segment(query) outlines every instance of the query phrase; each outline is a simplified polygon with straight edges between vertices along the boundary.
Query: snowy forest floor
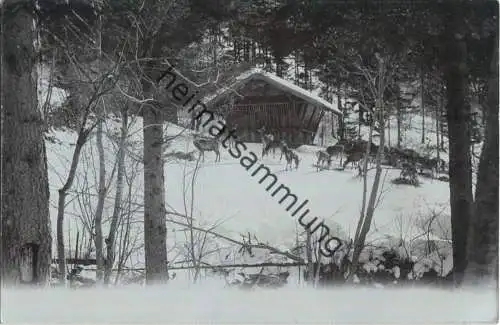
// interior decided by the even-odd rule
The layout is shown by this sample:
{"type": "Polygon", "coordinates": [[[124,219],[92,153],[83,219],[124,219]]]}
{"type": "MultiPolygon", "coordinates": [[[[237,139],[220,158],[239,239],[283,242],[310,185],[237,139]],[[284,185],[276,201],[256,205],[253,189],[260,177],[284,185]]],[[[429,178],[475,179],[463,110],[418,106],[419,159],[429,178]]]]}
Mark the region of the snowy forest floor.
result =
{"type": "MultiPolygon", "coordinates": [[[[317,171],[313,165],[316,160],[315,152],[321,147],[303,146],[297,149],[301,160],[298,170],[285,171],[285,160],[279,161],[279,154],[267,156],[257,162],[254,168],[248,171],[221,146],[221,162],[214,163],[214,152],[205,153],[205,161],[196,170],[196,162],[166,158],[165,173],[167,211],[194,217],[194,226],[213,231],[236,240],[242,240],[242,235],[248,235],[281,250],[290,250],[304,239],[303,229],[293,217],[285,210],[287,203],[279,204],[280,197],[273,197],[266,190],[267,183],[259,184],[263,171],[253,178],[251,174],[260,163],[266,165],[278,178],[278,182],[288,186],[293,193],[297,195],[299,203],[307,199],[311,219],[315,216],[325,221],[335,235],[343,239],[351,238],[354,234],[361,209],[363,183],[356,170],[348,167],[345,171],[329,170],[317,171]]],[[[422,177],[420,187],[391,184],[391,180],[399,176],[401,170],[389,168],[384,169],[381,194],[368,240],[370,244],[391,246],[403,239],[408,245],[407,249],[412,255],[415,241],[424,237],[443,242],[450,241],[449,200],[448,183],[422,177]],[[428,222],[433,216],[435,220],[429,229],[428,222]]],[[[82,150],[81,161],[66,209],[66,239],[74,253],[76,233],[84,228],[82,220],[91,218],[96,205],[98,162],[94,137],[82,150]]],[[[131,126],[126,171],[128,179],[125,192],[131,191],[130,197],[132,230],[139,246],[142,241],[143,168],[142,161],[142,121],[138,118],[131,126]]],[[[49,176],[51,191],[53,239],[55,237],[55,217],[57,213],[57,190],[61,187],[69,166],[76,135],[70,132],[57,131],[52,134],[57,141],[48,143],[49,176]]],[[[219,238],[209,238],[204,247],[203,261],[210,264],[284,262],[266,251],[256,253],[255,257],[243,256],[237,252],[239,248],[219,238]]],[[[176,263],[187,258],[185,246],[188,242],[185,226],[167,222],[168,232],[169,261],[176,263]]],[[[193,145],[191,131],[169,124],[166,134],[175,138],[165,150],[165,155],[175,152],[197,152],[193,145]]],[[[117,147],[112,140],[119,126],[109,120],[107,128],[109,138],[105,141],[107,170],[111,171],[114,167],[117,147]]],[[[104,216],[112,215],[115,184],[113,179],[109,184],[109,189],[104,208],[104,216]]],[[[131,256],[127,267],[135,268],[143,266],[143,252],[139,249],[131,256]]],[[[440,274],[446,275],[452,267],[447,248],[440,261],[440,274]]],[[[247,143],[248,151],[252,151],[260,157],[261,143],[247,143]]],[[[186,222],[186,218],[179,215],[170,214],[168,219],[177,222],[186,222]]],[[[368,194],[373,182],[374,170],[368,173],[368,194]]],[[[103,227],[106,234],[110,222],[104,221],[103,227]]],[[[332,169],[339,163],[334,160],[332,169]]]]}
{"type": "Polygon", "coordinates": [[[200,285],[187,286],[173,282],[166,287],[121,287],[110,289],[71,290],[67,289],[27,290],[2,290],[2,321],[8,323],[121,323],[159,323],[192,324],[196,323],[237,324],[243,323],[290,324],[346,323],[392,324],[396,323],[415,324],[460,323],[494,322],[497,317],[498,300],[496,292],[487,290],[481,291],[464,289],[452,291],[428,289],[346,289],[318,290],[303,288],[285,288],[278,290],[269,290],[243,291],[236,289],[223,289],[216,283],[205,282],[200,285]]]}
{"type": "MultiPolygon", "coordinates": [[[[2,321],[12,323],[240,323],[423,323],[473,322],[492,321],[497,317],[498,295],[490,290],[402,289],[349,288],[309,289],[300,279],[303,268],[291,267],[288,285],[276,290],[261,289],[246,291],[225,286],[226,280],[204,271],[195,286],[189,271],[175,271],[177,277],[165,287],[118,286],[108,289],[61,289],[17,290],[3,289],[2,294],[2,321]]],[[[192,133],[170,124],[166,130],[167,136],[177,136],[165,150],[166,199],[168,210],[188,215],[193,204],[194,226],[209,229],[236,240],[247,234],[257,237],[260,241],[284,251],[292,249],[304,236],[303,229],[265,189],[265,184],[258,184],[259,177],[253,177],[221,147],[221,162],[214,163],[214,152],[208,152],[198,171],[195,162],[168,158],[170,152],[196,152],[192,144],[192,133]]],[[[433,268],[443,277],[452,267],[450,244],[449,190],[447,182],[420,177],[421,185],[417,187],[391,184],[391,180],[399,176],[400,170],[385,168],[383,176],[382,192],[367,244],[390,247],[404,240],[406,253],[418,260],[416,273],[433,268]],[[421,237],[438,243],[435,253],[423,256],[421,237]],[[430,217],[436,220],[428,228],[430,217]]],[[[317,171],[313,166],[319,146],[303,146],[297,150],[301,160],[298,170],[284,171],[285,161],[271,155],[258,162],[267,165],[283,184],[288,186],[299,198],[299,202],[306,199],[310,201],[311,215],[323,218],[336,235],[344,239],[352,237],[359,216],[363,183],[354,169],[317,171]]],[[[68,256],[73,256],[77,232],[85,232],[84,222],[94,214],[97,192],[98,159],[94,136],[84,147],[76,179],[68,201],[65,224],[68,256]]],[[[126,198],[135,247],[125,267],[143,268],[142,227],[143,182],[142,145],[142,120],[136,119],[131,125],[128,142],[126,198]]],[[[67,174],[76,136],[75,132],[58,130],[51,133],[51,140],[47,142],[53,239],[55,235],[57,191],[62,185],[67,174]]],[[[204,248],[202,262],[214,265],[244,263],[287,262],[264,250],[258,251],[252,257],[238,252],[239,247],[218,238],[210,238],[204,248]]],[[[169,222],[167,240],[171,265],[181,267],[186,265],[187,249],[186,227],[169,222]]],[[[112,171],[116,162],[118,122],[107,121],[105,142],[107,171],[112,171]]],[[[104,210],[105,216],[111,215],[116,182],[110,179],[104,210]]],[[[260,155],[261,143],[247,143],[248,149],[260,155]]],[[[404,144],[417,149],[414,144],[418,139],[410,133],[404,144]]],[[[373,181],[373,170],[368,175],[368,192],[373,181]]],[[[95,278],[95,272],[85,269],[84,276],[95,278]]],[[[186,218],[170,215],[171,220],[181,222],[186,218]]],[[[103,226],[106,234],[109,222],[106,218],[103,226]]]]}

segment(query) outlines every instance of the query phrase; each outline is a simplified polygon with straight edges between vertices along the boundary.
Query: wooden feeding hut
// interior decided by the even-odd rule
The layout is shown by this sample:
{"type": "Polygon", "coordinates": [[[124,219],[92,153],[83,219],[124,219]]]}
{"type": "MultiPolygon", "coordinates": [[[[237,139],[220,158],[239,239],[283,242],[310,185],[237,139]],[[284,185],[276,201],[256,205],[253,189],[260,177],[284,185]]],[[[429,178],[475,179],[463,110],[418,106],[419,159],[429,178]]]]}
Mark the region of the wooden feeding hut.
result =
{"type": "Polygon", "coordinates": [[[253,69],[239,76],[234,84],[212,96],[206,103],[210,110],[221,113],[225,118],[227,126],[236,128],[236,133],[239,139],[246,142],[257,142],[261,140],[258,130],[265,126],[266,133],[274,134],[275,139],[285,139],[289,145],[295,147],[305,144],[313,144],[321,120],[328,112],[337,119],[343,114],[330,103],[294,84],[270,73],[257,69],[253,69]]]}

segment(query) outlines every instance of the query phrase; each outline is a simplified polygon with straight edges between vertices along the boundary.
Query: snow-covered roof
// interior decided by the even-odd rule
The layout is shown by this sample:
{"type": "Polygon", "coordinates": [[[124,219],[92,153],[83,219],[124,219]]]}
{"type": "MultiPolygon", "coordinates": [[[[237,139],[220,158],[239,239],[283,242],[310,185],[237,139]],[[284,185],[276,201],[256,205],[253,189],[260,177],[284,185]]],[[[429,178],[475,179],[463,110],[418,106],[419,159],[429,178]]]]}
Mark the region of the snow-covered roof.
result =
{"type": "Polygon", "coordinates": [[[229,87],[220,90],[211,96],[206,97],[204,101],[208,104],[216,99],[226,95],[233,90],[240,88],[251,80],[258,79],[263,80],[273,85],[282,90],[293,94],[312,104],[316,105],[326,110],[331,111],[339,115],[342,115],[341,111],[331,103],[312,93],[290,82],[275,75],[256,68],[247,71],[238,76],[235,83],[229,87]]]}

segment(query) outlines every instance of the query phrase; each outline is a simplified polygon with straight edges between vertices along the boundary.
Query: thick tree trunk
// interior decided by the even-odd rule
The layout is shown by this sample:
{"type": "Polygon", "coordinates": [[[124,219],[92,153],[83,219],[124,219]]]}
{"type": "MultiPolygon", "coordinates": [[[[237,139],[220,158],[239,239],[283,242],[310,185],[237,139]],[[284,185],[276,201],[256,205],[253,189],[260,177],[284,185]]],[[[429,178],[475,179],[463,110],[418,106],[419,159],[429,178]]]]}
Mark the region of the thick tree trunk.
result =
{"type": "MultiPolygon", "coordinates": [[[[165,187],[164,168],[162,158],[163,130],[163,114],[151,105],[144,105],[143,110],[144,159],[144,234],[146,273],[146,284],[166,283],[168,279],[166,237],[167,233],[166,226],[165,187]]],[[[146,81],[143,84],[144,94],[150,94],[149,86],[146,81]]]]}
{"type": "Polygon", "coordinates": [[[499,132],[498,127],[499,111],[498,48],[498,42],[494,48],[491,66],[491,75],[488,84],[488,95],[486,105],[487,121],[483,146],[481,154],[477,179],[473,219],[470,224],[467,274],[467,283],[477,283],[484,282],[496,285],[498,277],[498,217],[499,177],[498,166],[499,154],[498,150],[499,144],[499,132]]]}
{"type": "Polygon", "coordinates": [[[46,285],[50,278],[51,248],[52,242],[49,211],[49,190],[46,153],[43,133],[44,123],[37,99],[37,79],[34,41],[35,35],[32,13],[22,8],[18,10],[13,7],[22,1],[6,0],[2,9],[6,11],[10,8],[14,8],[14,13],[4,17],[2,31],[3,43],[1,91],[2,97],[2,136],[3,144],[1,177],[2,187],[1,244],[1,256],[0,263],[2,279],[5,284],[17,284],[22,280],[46,285]]]}
{"type": "Polygon", "coordinates": [[[470,116],[470,107],[466,100],[468,87],[466,65],[467,51],[463,33],[461,30],[463,26],[462,16],[459,10],[449,8],[450,15],[447,19],[445,35],[446,39],[443,61],[447,100],[447,115],[449,146],[450,203],[451,207],[452,240],[453,244],[454,280],[457,285],[461,282],[466,265],[467,238],[470,219],[472,214],[472,205],[473,201],[470,148],[470,130],[469,126],[470,116]]]}

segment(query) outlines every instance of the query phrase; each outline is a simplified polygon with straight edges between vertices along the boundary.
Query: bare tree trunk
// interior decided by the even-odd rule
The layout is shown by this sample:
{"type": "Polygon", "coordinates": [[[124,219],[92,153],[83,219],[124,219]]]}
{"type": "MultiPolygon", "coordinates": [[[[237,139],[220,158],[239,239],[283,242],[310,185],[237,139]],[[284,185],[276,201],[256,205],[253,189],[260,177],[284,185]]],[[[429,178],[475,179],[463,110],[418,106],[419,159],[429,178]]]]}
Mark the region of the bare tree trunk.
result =
{"type": "Polygon", "coordinates": [[[315,251],[317,252],[316,255],[316,264],[317,266],[316,271],[314,275],[313,286],[318,288],[320,276],[321,271],[322,255],[320,251],[321,251],[321,243],[318,241],[315,246],[317,247],[315,251]]]}
{"type": "MultiPolygon", "coordinates": [[[[93,84],[92,87],[88,87],[91,80],[84,82],[79,79],[73,79],[70,92],[75,96],[70,96],[70,105],[81,108],[82,114],[81,122],[73,155],[67,179],[63,186],[59,191],[57,222],[57,227],[56,231],[59,274],[59,280],[64,285],[66,281],[66,267],[65,254],[64,231],[64,216],[66,204],[66,197],[73,184],[80,157],[81,151],[84,145],[87,141],[90,133],[98,123],[93,123],[88,127],[86,127],[90,113],[101,95],[102,83],[97,85],[93,84]]],[[[88,67],[79,66],[80,69],[87,69],[88,67]]]]}
{"type": "Polygon", "coordinates": [[[58,209],[56,230],[58,259],[59,276],[59,280],[62,284],[66,284],[66,259],[65,254],[64,231],[64,216],[66,204],[66,199],[67,193],[73,184],[82,148],[87,141],[90,130],[87,130],[82,126],[79,132],[73,155],[68,177],[65,183],[61,189],[59,189],[58,209]]]}
{"type": "Polygon", "coordinates": [[[14,12],[3,20],[2,33],[1,77],[2,135],[2,162],[1,177],[2,187],[1,204],[2,208],[1,221],[0,265],[2,279],[5,284],[17,284],[22,280],[46,285],[50,278],[51,246],[52,242],[49,211],[49,189],[46,152],[44,140],[44,122],[37,100],[37,75],[35,66],[36,58],[34,43],[36,37],[32,14],[27,8],[22,6],[23,1],[5,0],[2,10],[14,12]],[[26,257],[31,257],[27,262],[26,257]]]}
{"type": "MultiPolygon", "coordinates": [[[[354,248],[351,271],[349,277],[352,277],[357,271],[360,255],[365,243],[366,237],[370,229],[373,218],[375,212],[376,204],[382,171],[381,162],[384,150],[385,142],[385,110],[383,98],[385,87],[382,76],[384,76],[386,71],[386,63],[383,58],[377,57],[379,66],[378,72],[376,108],[374,115],[374,124],[378,123],[379,130],[381,130],[380,135],[380,142],[376,157],[376,164],[375,175],[368,203],[366,209],[366,215],[361,215],[356,232],[356,236],[354,242],[354,248]]],[[[366,177],[367,165],[366,158],[365,156],[364,171],[364,177],[366,177]]],[[[367,155],[369,149],[367,147],[367,155]]]]}
{"type": "MultiPolygon", "coordinates": [[[[104,103],[100,103],[102,104],[99,110],[98,116],[96,142],[98,151],[99,167],[98,201],[97,202],[95,216],[95,235],[94,240],[96,251],[96,279],[98,284],[102,283],[104,268],[102,220],[105,199],[107,190],[106,187],[106,176],[105,159],[103,141],[103,127],[105,116],[104,107],[104,103]]],[[[102,16],[99,16],[98,31],[97,30],[98,49],[99,61],[102,56],[102,16]]]]}
{"type": "Polygon", "coordinates": [[[446,94],[445,85],[443,84],[441,88],[441,105],[439,109],[439,124],[440,148],[441,152],[444,152],[444,147],[445,143],[444,139],[445,129],[445,121],[443,112],[447,111],[446,110],[445,103],[446,105],[446,94]]]}
{"type": "MultiPolygon", "coordinates": [[[[166,237],[167,233],[166,224],[165,193],[165,189],[164,168],[162,158],[163,130],[163,114],[151,105],[144,105],[143,110],[144,161],[144,238],[145,246],[146,284],[164,283],[168,281],[166,237]]],[[[150,85],[144,80],[143,87],[144,94],[149,94],[150,85]]]]}
{"type": "MultiPolygon", "coordinates": [[[[367,179],[368,163],[368,159],[363,159],[362,175],[363,179],[363,186],[362,205],[359,218],[356,229],[354,238],[354,242],[355,246],[358,241],[359,236],[363,223],[365,219],[366,206],[367,188],[367,179]]],[[[373,125],[370,125],[368,143],[372,143],[373,133],[373,125]]],[[[365,148],[365,157],[369,156],[370,147],[365,148]]]]}
{"type": "MultiPolygon", "coordinates": [[[[345,112],[341,100],[342,102],[342,97],[338,93],[337,98],[337,109],[344,114],[339,118],[338,119],[338,137],[341,141],[345,139],[345,112]]],[[[340,93],[341,88],[339,88],[339,93],[340,93]]],[[[332,114],[333,117],[333,111],[331,114],[332,114]]],[[[333,125],[332,123],[332,127],[333,129],[333,125]]]]}
{"type": "Polygon", "coordinates": [[[250,63],[253,65],[255,65],[256,55],[256,44],[254,40],[252,40],[251,43],[251,58],[250,63]]]}
{"type": "MultiPolygon", "coordinates": [[[[435,122],[436,132],[436,145],[437,157],[438,161],[440,161],[441,160],[440,155],[441,150],[440,149],[440,125],[440,119],[441,103],[438,103],[436,110],[435,122]]],[[[438,166],[441,166],[439,162],[438,164],[438,166]]],[[[442,102],[442,99],[439,100],[442,102]]]]}
{"type": "MultiPolygon", "coordinates": [[[[126,207],[127,209],[126,216],[126,220],[120,223],[120,243],[118,247],[119,252],[117,266],[117,271],[115,279],[114,284],[117,285],[120,278],[121,273],[130,254],[129,245],[130,247],[130,242],[131,222],[133,213],[131,209],[131,201],[133,200],[132,187],[133,181],[135,178],[133,171],[130,178],[127,182],[128,188],[127,199],[127,203],[126,207]]],[[[124,174],[127,172],[125,170],[124,174]]],[[[121,215],[124,216],[124,214],[121,215]]]]}
{"type": "Polygon", "coordinates": [[[106,259],[104,277],[104,285],[109,285],[110,281],[112,269],[115,259],[115,245],[117,229],[122,209],[122,201],[124,185],[125,167],[125,152],[126,140],[128,133],[128,108],[125,104],[122,108],[121,113],[122,120],[120,141],[117,158],[118,161],[117,172],[116,191],[112,218],[108,236],[105,241],[106,245],[106,259]]]}
{"type": "Polygon", "coordinates": [[[397,148],[401,148],[401,140],[402,142],[401,131],[402,114],[401,110],[400,93],[399,87],[398,85],[397,90],[396,104],[397,116],[397,148]]]}
{"type": "Polygon", "coordinates": [[[97,129],[96,139],[99,159],[99,173],[98,196],[95,215],[95,235],[94,239],[96,251],[96,279],[98,283],[102,282],[104,268],[103,245],[102,220],[105,199],[107,190],[106,189],[106,174],[104,150],[102,138],[103,138],[103,131],[104,117],[102,113],[100,113],[97,129]]]}
{"type": "Polygon", "coordinates": [[[357,137],[360,138],[361,138],[361,129],[363,118],[363,110],[360,106],[359,108],[358,115],[358,132],[357,137]]]}
{"type": "Polygon", "coordinates": [[[423,69],[422,69],[420,77],[420,85],[421,91],[420,89],[421,97],[421,112],[422,116],[421,127],[421,133],[422,131],[421,138],[421,144],[424,144],[425,142],[425,114],[424,95],[424,90],[425,92],[424,85],[424,73],[423,69]]]}
{"type": "Polygon", "coordinates": [[[306,247],[307,271],[307,278],[305,279],[307,283],[311,283],[311,281],[313,278],[314,271],[312,253],[312,236],[311,232],[309,228],[307,228],[306,231],[306,247]]]}
{"type": "Polygon", "coordinates": [[[199,157],[196,162],[195,168],[192,172],[192,175],[190,183],[190,195],[189,210],[188,205],[186,194],[188,190],[186,187],[186,171],[184,167],[183,187],[182,190],[185,194],[183,198],[184,204],[184,210],[187,217],[186,220],[189,230],[189,245],[188,253],[194,268],[194,274],[193,283],[197,282],[200,270],[200,259],[197,258],[195,250],[195,235],[193,227],[194,225],[194,216],[193,218],[195,195],[195,185],[196,179],[200,166],[199,167],[201,157],[199,157]]]}
{"type": "Polygon", "coordinates": [[[444,123],[442,115],[440,118],[440,149],[443,153],[445,150],[444,143],[445,145],[444,136],[445,132],[444,127],[444,123]]]}
{"type": "Polygon", "coordinates": [[[447,42],[443,59],[444,75],[447,97],[447,117],[449,144],[449,160],[451,220],[452,230],[454,273],[454,280],[457,284],[461,282],[466,265],[466,254],[469,223],[471,218],[473,201],[470,148],[470,130],[469,126],[470,116],[470,107],[466,100],[468,87],[466,67],[467,63],[467,51],[464,37],[461,6],[450,8],[450,15],[447,19],[446,32],[447,42]]]}
{"type": "MultiPolygon", "coordinates": [[[[389,115],[387,126],[387,130],[388,132],[387,137],[387,141],[389,148],[391,145],[391,140],[390,142],[391,135],[390,131],[391,129],[391,125],[390,127],[391,122],[391,118],[389,115]]],[[[385,134],[385,129],[383,131],[385,134]]]]}
{"type": "Polygon", "coordinates": [[[216,26],[214,27],[213,27],[211,31],[212,35],[212,59],[214,67],[217,67],[218,59],[217,53],[218,45],[218,27],[216,26]]]}
{"type": "Polygon", "coordinates": [[[281,55],[275,54],[276,70],[276,75],[281,78],[283,78],[284,74],[284,65],[283,58],[281,55]]]}
{"type": "Polygon", "coordinates": [[[297,49],[294,54],[294,82],[297,86],[299,83],[299,53],[297,49]]]}
{"type": "Polygon", "coordinates": [[[385,143],[385,132],[380,133],[380,144],[379,149],[377,153],[376,160],[376,165],[375,176],[372,187],[368,203],[366,210],[366,216],[364,219],[360,228],[359,235],[356,239],[355,242],[353,257],[352,262],[352,268],[353,272],[356,272],[360,255],[365,243],[366,237],[370,229],[373,218],[375,211],[376,204],[382,171],[381,164],[381,159],[383,154],[383,150],[385,143]]]}
{"type": "Polygon", "coordinates": [[[487,122],[477,178],[473,220],[470,224],[468,248],[468,265],[466,269],[466,282],[471,283],[479,283],[483,282],[497,286],[498,276],[498,218],[499,176],[498,165],[499,155],[498,151],[499,143],[499,132],[498,128],[499,110],[498,49],[498,39],[496,39],[490,70],[491,75],[488,84],[488,92],[485,110],[487,114],[486,118],[487,122]]]}

